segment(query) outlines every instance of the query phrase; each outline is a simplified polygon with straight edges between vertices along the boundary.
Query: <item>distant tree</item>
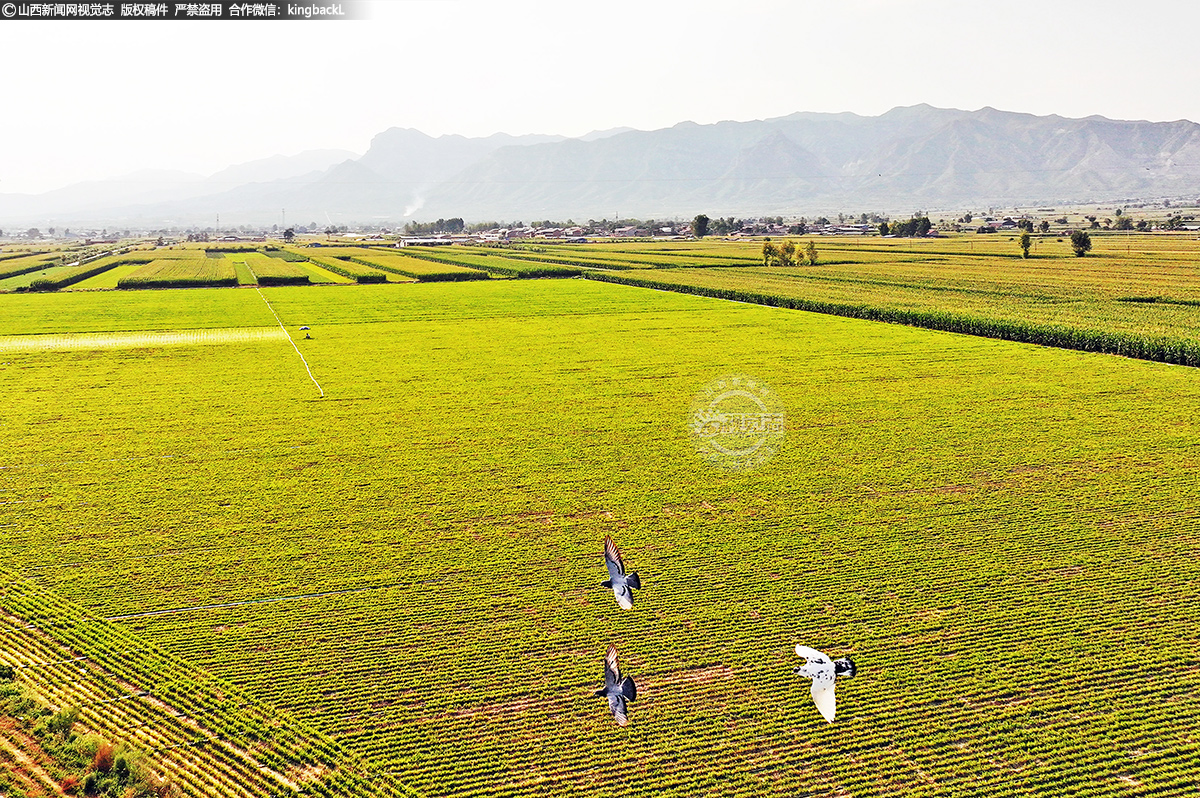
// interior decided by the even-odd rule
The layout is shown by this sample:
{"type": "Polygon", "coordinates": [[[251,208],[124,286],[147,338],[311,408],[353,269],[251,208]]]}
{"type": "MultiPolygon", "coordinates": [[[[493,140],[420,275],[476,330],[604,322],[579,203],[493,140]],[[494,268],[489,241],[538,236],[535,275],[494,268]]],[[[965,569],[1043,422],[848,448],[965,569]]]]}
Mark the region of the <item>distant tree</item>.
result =
{"type": "Polygon", "coordinates": [[[762,245],[762,254],[764,266],[773,266],[778,259],[778,250],[775,244],[774,245],[768,237],[762,245]]]}
{"type": "Polygon", "coordinates": [[[284,231],[283,236],[284,241],[288,243],[292,243],[295,238],[295,232],[294,228],[289,227],[284,231]]]}
{"type": "Polygon", "coordinates": [[[813,241],[809,240],[805,248],[804,261],[809,265],[817,265],[818,261],[818,255],[817,250],[813,241]]]}
{"type": "Polygon", "coordinates": [[[1115,229],[1120,230],[1132,230],[1134,227],[1134,221],[1127,215],[1122,215],[1117,218],[1115,226],[1115,229]]]}
{"type": "Polygon", "coordinates": [[[1089,234],[1080,230],[1072,232],[1070,239],[1073,252],[1078,257],[1083,257],[1092,249],[1092,243],[1089,234]]]}
{"type": "Polygon", "coordinates": [[[918,216],[902,222],[898,221],[892,222],[889,228],[889,234],[902,237],[922,237],[928,234],[933,225],[927,216],[918,216]]]}
{"type": "Polygon", "coordinates": [[[1017,222],[1017,228],[1027,232],[1032,232],[1034,228],[1033,220],[1026,219],[1022,219],[1017,222]]]}
{"type": "Polygon", "coordinates": [[[794,241],[789,240],[785,240],[778,246],[778,257],[779,265],[784,266],[792,266],[796,265],[796,246],[794,241]]]}
{"type": "Polygon", "coordinates": [[[807,233],[807,223],[802,219],[798,222],[790,226],[788,230],[789,234],[796,235],[803,235],[807,233]]]}
{"type": "Polygon", "coordinates": [[[1146,219],[1142,219],[1137,222],[1135,226],[1137,230],[1144,231],[1149,228],[1149,224],[1146,219]]]}
{"type": "Polygon", "coordinates": [[[889,233],[889,226],[887,221],[881,221],[878,226],[878,231],[881,236],[887,236],[889,233]]]}
{"type": "Polygon", "coordinates": [[[985,224],[980,226],[976,231],[977,233],[982,234],[994,233],[996,232],[995,228],[989,225],[985,224]]]}
{"type": "Polygon", "coordinates": [[[1039,231],[1044,234],[1049,232],[1050,228],[1050,223],[1045,220],[1040,222],[1038,227],[1039,231]]]}
{"type": "Polygon", "coordinates": [[[704,214],[698,214],[692,221],[692,230],[694,237],[701,238],[707,236],[710,219],[704,214]]]}
{"type": "Polygon", "coordinates": [[[32,239],[40,239],[41,235],[38,228],[29,228],[26,232],[26,237],[32,239]]]}
{"type": "Polygon", "coordinates": [[[1181,215],[1176,215],[1168,218],[1162,225],[1164,229],[1171,231],[1179,230],[1183,228],[1183,220],[1181,215]]]}
{"type": "Polygon", "coordinates": [[[1019,242],[1024,258],[1028,259],[1032,241],[1030,233],[1027,231],[1023,231],[1020,237],[1019,242]]]}
{"type": "Polygon", "coordinates": [[[719,218],[711,222],[712,234],[720,236],[725,236],[737,232],[741,227],[740,222],[733,217],[728,217],[724,218],[719,218]]]}

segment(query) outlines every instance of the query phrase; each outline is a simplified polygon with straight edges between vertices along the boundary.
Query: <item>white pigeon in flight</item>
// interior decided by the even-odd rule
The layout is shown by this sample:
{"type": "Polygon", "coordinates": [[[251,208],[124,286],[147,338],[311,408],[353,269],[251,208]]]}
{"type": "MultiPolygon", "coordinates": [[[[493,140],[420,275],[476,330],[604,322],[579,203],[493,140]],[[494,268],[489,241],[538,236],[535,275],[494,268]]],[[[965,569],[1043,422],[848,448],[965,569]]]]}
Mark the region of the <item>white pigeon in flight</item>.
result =
{"type": "Polygon", "coordinates": [[[850,658],[832,660],[824,653],[802,645],[796,645],[795,650],[797,655],[807,659],[806,665],[795,668],[794,672],[812,680],[812,697],[821,715],[830,723],[834,721],[836,707],[835,696],[835,683],[837,678],[852,678],[856,673],[856,667],[850,658]]]}
{"type": "Polygon", "coordinates": [[[640,578],[636,572],[626,573],[621,553],[610,536],[605,536],[605,557],[606,565],[610,578],[601,583],[604,587],[611,588],[618,603],[624,609],[631,609],[633,605],[633,589],[641,589],[640,578]]]}

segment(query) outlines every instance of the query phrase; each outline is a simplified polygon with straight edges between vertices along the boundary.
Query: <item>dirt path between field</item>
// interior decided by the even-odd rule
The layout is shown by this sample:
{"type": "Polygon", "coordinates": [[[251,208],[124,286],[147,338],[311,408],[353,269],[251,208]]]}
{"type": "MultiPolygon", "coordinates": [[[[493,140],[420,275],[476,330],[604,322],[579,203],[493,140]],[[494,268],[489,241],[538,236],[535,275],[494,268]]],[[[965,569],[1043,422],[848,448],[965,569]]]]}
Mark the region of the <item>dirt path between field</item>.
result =
{"type": "Polygon", "coordinates": [[[33,798],[39,796],[65,796],[66,794],[38,761],[27,753],[31,750],[40,752],[40,748],[34,740],[18,729],[11,718],[0,718],[0,748],[16,767],[6,761],[0,765],[20,783],[21,789],[33,798]]]}

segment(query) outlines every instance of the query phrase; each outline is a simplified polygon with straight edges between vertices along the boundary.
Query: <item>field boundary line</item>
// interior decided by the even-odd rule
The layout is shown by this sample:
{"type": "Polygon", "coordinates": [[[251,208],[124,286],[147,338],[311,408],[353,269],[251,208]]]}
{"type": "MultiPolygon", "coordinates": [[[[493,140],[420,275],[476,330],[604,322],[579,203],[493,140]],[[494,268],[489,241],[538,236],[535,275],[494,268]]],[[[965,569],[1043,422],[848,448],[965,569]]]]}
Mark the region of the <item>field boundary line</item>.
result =
{"type": "Polygon", "coordinates": [[[305,358],[286,329],[281,320],[265,296],[262,292],[260,286],[255,286],[256,290],[274,317],[303,363],[310,379],[318,389],[322,399],[325,395],[323,389],[313,375],[310,367],[305,358]]]}

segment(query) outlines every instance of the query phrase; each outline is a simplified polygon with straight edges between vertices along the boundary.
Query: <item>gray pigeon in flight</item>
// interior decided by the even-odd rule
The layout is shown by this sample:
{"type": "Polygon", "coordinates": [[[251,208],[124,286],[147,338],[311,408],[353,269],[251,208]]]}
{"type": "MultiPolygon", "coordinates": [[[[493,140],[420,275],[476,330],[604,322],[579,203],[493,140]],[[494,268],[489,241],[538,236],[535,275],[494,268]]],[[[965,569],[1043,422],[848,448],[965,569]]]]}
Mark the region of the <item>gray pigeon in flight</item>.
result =
{"type": "Polygon", "coordinates": [[[597,697],[606,696],[611,713],[619,726],[627,726],[629,722],[627,714],[627,701],[632,701],[636,699],[636,686],[633,679],[628,676],[622,678],[618,665],[618,653],[615,645],[609,644],[605,658],[604,681],[604,687],[593,694],[597,697]]]}
{"type": "Polygon", "coordinates": [[[852,679],[856,672],[856,667],[850,658],[832,660],[824,653],[802,645],[796,645],[795,650],[797,655],[807,659],[806,665],[795,668],[794,672],[812,680],[812,697],[820,713],[831,724],[835,716],[835,683],[838,678],[852,679]]]}
{"type": "Polygon", "coordinates": [[[641,589],[640,578],[636,572],[626,574],[625,568],[621,554],[611,537],[606,535],[605,542],[605,557],[606,565],[610,578],[601,583],[603,587],[611,588],[618,603],[624,609],[631,609],[633,605],[633,589],[641,589]]]}

